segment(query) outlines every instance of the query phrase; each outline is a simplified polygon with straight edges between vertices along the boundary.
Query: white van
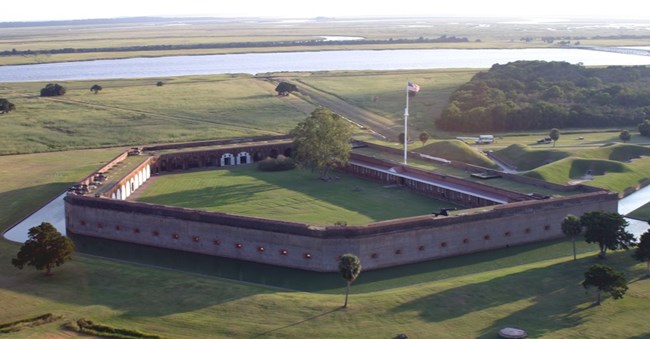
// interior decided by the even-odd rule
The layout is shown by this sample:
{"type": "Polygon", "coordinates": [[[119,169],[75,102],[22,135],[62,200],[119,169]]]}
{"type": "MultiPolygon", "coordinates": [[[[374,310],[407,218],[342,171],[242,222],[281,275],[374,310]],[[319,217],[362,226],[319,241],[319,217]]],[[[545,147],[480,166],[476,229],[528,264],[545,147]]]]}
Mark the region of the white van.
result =
{"type": "Polygon", "coordinates": [[[492,135],[480,135],[476,142],[478,144],[490,144],[494,142],[494,136],[492,135]]]}

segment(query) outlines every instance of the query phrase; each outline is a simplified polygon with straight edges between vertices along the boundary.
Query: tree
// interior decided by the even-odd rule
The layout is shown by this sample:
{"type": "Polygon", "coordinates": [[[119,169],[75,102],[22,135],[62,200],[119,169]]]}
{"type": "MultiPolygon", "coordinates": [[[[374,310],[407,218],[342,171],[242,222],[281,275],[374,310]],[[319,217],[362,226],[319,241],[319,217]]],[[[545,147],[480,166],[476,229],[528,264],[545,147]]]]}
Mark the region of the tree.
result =
{"type": "Polygon", "coordinates": [[[644,122],[638,125],[638,129],[641,135],[643,136],[650,137],[650,120],[645,120],[644,122]]]}
{"type": "Polygon", "coordinates": [[[595,264],[590,267],[588,271],[584,273],[585,280],[582,282],[582,286],[587,290],[591,285],[597,288],[595,305],[600,305],[601,301],[601,291],[609,293],[615,299],[623,298],[623,296],[628,289],[625,277],[622,273],[614,271],[613,269],[608,266],[600,264],[595,264]]]}
{"type": "Polygon", "coordinates": [[[554,128],[550,131],[549,136],[553,141],[553,147],[555,147],[555,144],[557,140],[558,140],[560,136],[560,131],[556,128],[554,128]]]}
{"type": "Polygon", "coordinates": [[[275,90],[278,94],[279,95],[284,96],[288,96],[290,93],[298,90],[296,85],[286,82],[280,82],[276,88],[275,90]]]}
{"type": "Polygon", "coordinates": [[[635,259],[642,262],[645,261],[647,262],[647,269],[646,276],[650,278],[650,230],[641,235],[640,240],[636,249],[632,256],[635,259]]]}
{"type": "Polygon", "coordinates": [[[100,85],[96,84],[94,84],[90,89],[90,91],[94,92],[94,94],[96,94],[103,89],[100,85]]]}
{"type": "Polygon", "coordinates": [[[403,145],[406,143],[406,138],[404,133],[400,133],[397,138],[398,142],[403,145]]]}
{"type": "Polygon", "coordinates": [[[345,302],[343,308],[347,308],[349,292],[351,283],[356,280],[360,273],[362,268],[360,260],[357,256],[348,253],[341,256],[339,260],[338,267],[340,273],[342,277],[346,282],[346,289],[345,302]]]}
{"type": "Polygon", "coordinates": [[[293,137],[294,145],[294,159],[298,166],[310,168],[313,171],[319,171],[322,178],[328,178],[328,174],[329,170],[336,166],[340,166],[347,163],[351,149],[351,146],[349,141],[352,135],[352,126],[345,119],[326,108],[321,108],[315,109],[306,120],[300,123],[290,132],[293,137]]]}
{"type": "Polygon", "coordinates": [[[430,136],[427,132],[424,131],[419,134],[419,139],[422,143],[423,147],[428,140],[429,140],[430,136]]]}
{"type": "Polygon", "coordinates": [[[575,247],[576,236],[582,232],[582,226],[579,218],[574,215],[567,215],[563,220],[561,224],[561,228],[563,233],[567,236],[571,237],[572,241],[573,249],[573,255],[575,261],[576,259],[576,245],[575,247]]]}
{"type": "Polygon", "coordinates": [[[614,250],[621,248],[628,250],[630,246],[634,246],[634,236],[624,229],[629,225],[623,216],[615,212],[594,211],[583,214],[580,218],[580,222],[582,226],[586,228],[585,239],[587,243],[598,243],[600,249],[599,258],[605,258],[607,249],[614,250]]]}
{"type": "Polygon", "coordinates": [[[622,130],[619,135],[620,140],[621,140],[625,143],[630,140],[631,140],[631,135],[629,131],[627,130],[622,130]]]}
{"type": "Polygon", "coordinates": [[[4,98],[0,98],[0,113],[4,113],[2,114],[8,113],[13,110],[15,109],[15,105],[4,98]]]}
{"type": "Polygon", "coordinates": [[[66,89],[62,86],[58,84],[53,84],[51,83],[46,85],[46,87],[42,88],[40,92],[40,96],[42,97],[57,96],[61,96],[65,94],[66,93],[66,89]]]}
{"type": "Polygon", "coordinates": [[[18,253],[16,258],[12,259],[12,264],[21,270],[26,265],[33,266],[38,270],[46,269],[46,276],[52,275],[51,270],[53,266],[59,266],[72,258],[74,247],[72,240],[60,234],[54,226],[44,221],[41,225],[30,228],[28,235],[28,239],[21,248],[18,253]]]}

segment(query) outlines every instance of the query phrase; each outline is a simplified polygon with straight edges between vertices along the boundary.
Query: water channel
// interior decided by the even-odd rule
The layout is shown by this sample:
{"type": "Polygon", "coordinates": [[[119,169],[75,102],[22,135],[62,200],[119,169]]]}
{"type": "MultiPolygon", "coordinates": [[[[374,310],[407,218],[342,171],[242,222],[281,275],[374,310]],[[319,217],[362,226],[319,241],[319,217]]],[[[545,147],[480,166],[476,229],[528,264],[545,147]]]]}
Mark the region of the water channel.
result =
{"type": "Polygon", "coordinates": [[[519,60],[565,61],[572,63],[581,63],[587,66],[630,65],[650,65],[650,57],[572,48],[533,48],[529,49],[446,49],[390,50],[366,50],[236,54],[139,58],[71,62],[9,66],[0,66],[0,82],[50,81],[164,77],[172,76],[243,73],[252,74],[275,72],[353,70],[401,70],[424,69],[465,68],[488,68],[497,63],[502,64],[519,60]]]}

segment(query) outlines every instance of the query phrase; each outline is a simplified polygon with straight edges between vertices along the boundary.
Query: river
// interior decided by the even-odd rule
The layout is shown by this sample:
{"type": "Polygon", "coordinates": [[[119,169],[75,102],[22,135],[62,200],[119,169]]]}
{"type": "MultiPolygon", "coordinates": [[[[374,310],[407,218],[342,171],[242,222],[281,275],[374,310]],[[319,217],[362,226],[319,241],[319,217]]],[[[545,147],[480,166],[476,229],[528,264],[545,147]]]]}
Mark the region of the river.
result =
{"type": "Polygon", "coordinates": [[[486,69],[497,63],[502,64],[519,60],[565,61],[571,63],[581,63],[588,66],[629,65],[650,65],[650,58],[645,56],[622,54],[571,48],[532,48],[528,49],[433,49],[403,50],[367,50],[237,54],[140,58],[86,61],[12,66],[0,66],[0,83],[9,82],[83,80],[126,78],[140,78],[237,73],[254,74],[273,72],[322,71],[347,70],[401,70],[424,69],[465,68],[486,69]]]}

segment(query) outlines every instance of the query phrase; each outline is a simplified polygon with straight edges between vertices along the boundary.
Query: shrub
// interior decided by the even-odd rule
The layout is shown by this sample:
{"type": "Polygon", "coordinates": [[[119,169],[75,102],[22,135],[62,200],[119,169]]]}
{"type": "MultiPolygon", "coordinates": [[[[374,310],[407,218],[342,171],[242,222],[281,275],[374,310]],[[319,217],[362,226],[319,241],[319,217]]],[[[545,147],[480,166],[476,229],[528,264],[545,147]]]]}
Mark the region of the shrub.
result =
{"type": "Polygon", "coordinates": [[[284,155],[280,155],[276,158],[268,157],[257,164],[259,170],[266,171],[282,171],[294,169],[296,166],[294,161],[292,158],[283,156],[284,155]]]}
{"type": "Polygon", "coordinates": [[[40,92],[40,96],[42,97],[57,96],[61,96],[65,94],[66,93],[66,89],[62,86],[58,84],[51,84],[51,83],[46,85],[46,87],[42,88],[40,92]]]}
{"type": "Polygon", "coordinates": [[[83,319],[76,320],[76,324],[67,324],[65,328],[72,330],[78,331],[78,332],[95,336],[117,338],[143,338],[158,339],[162,337],[156,335],[143,333],[135,330],[122,329],[93,323],[91,320],[81,318],[83,319]]]}

